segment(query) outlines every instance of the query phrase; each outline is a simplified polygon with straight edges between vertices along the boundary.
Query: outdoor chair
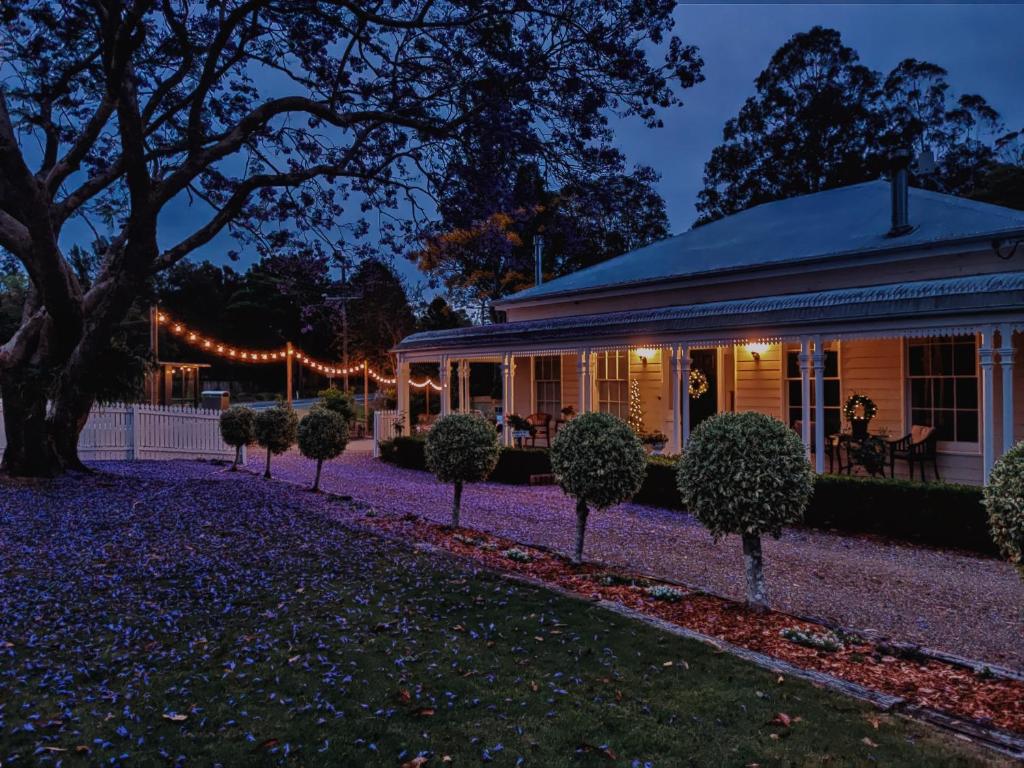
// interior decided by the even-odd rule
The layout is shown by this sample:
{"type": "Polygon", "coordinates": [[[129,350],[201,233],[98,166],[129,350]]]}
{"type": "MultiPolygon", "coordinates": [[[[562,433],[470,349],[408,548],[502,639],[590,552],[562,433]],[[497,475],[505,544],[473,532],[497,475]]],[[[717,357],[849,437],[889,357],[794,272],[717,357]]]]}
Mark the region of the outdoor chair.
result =
{"type": "Polygon", "coordinates": [[[915,463],[920,466],[921,478],[923,482],[927,482],[925,471],[925,464],[931,462],[936,480],[941,480],[937,466],[937,433],[933,426],[913,425],[910,433],[899,439],[890,442],[890,475],[895,478],[895,461],[900,460],[908,462],[910,480],[913,480],[915,463]]]}
{"type": "Polygon", "coordinates": [[[424,433],[429,431],[435,420],[435,414],[430,414],[422,413],[417,416],[416,433],[424,433]]]}
{"type": "Polygon", "coordinates": [[[551,436],[551,425],[552,415],[545,413],[539,412],[531,415],[526,418],[530,425],[530,433],[531,447],[535,447],[538,436],[543,437],[546,445],[550,448],[551,436]]]}

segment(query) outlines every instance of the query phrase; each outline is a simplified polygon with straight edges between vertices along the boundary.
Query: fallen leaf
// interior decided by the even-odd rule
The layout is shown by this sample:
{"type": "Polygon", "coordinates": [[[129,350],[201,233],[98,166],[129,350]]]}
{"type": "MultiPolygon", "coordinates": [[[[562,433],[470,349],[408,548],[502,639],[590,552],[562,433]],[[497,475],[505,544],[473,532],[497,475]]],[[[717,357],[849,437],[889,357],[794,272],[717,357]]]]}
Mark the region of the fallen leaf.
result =
{"type": "Polygon", "coordinates": [[[268,738],[262,742],[253,750],[254,752],[271,749],[279,745],[279,740],[275,738],[268,738]]]}
{"type": "Polygon", "coordinates": [[[398,698],[401,703],[406,704],[410,702],[412,697],[410,692],[406,688],[399,689],[398,698]]]}
{"type": "Polygon", "coordinates": [[[161,716],[165,719],[174,722],[182,722],[188,719],[188,715],[184,714],[176,713],[165,713],[161,716]]]}
{"type": "Polygon", "coordinates": [[[868,746],[874,748],[879,745],[868,737],[864,737],[862,740],[863,743],[868,746]]]}
{"type": "Polygon", "coordinates": [[[782,712],[778,712],[774,717],[770,724],[775,725],[780,725],[787,728],[790,727],[792,720],[788,714],[782,712]]]}
{"type": "Polygon", "coordinates": [[[426,707],[419,707],[412,711],[412,715],[416,717],[429,717],[434,716],[435,712],[434,708],[426,707]]]}
{"type": "Polygon", "coordinates": [[[429,757],[420,755],[414,758],[401,764],[400,768],[420,768],[428,762],[429,757]]]}

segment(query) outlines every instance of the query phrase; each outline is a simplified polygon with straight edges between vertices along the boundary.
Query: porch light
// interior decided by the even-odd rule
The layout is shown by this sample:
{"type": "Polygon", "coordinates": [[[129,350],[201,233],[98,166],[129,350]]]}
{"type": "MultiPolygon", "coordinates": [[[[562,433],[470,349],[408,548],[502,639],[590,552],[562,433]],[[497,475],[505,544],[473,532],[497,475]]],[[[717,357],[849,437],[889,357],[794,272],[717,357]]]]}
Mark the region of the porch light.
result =
{"type": "Polygon", "coordinates": [[[769,347],[768,343],[758,342],[747,343],[746,347],[754,361],[760,361],[761,355],[767,351],[769,347]]]}
{"type": "Polygon", "coordinates": [[[647,365],[649,360],[655,356],[658,350],[651,348],[639,348],[635,350],[635,352],[644,367],[647,365]]]}

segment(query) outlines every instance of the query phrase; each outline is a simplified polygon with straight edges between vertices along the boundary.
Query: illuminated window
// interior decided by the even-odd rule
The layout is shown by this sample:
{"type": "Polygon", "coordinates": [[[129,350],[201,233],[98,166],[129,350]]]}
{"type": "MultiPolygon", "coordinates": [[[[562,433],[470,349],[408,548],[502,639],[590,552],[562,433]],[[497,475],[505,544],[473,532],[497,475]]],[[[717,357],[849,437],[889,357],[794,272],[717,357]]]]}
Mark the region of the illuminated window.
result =
{"type": "MultiPolygon", "coordinates": [[[[842,422],[840,397],[841,387],[838,350],[824,349],[824,397],[825,435],[841,432],[842,422]]],[[[794,428],[802,421],[802,386],[799,359],[799,349],[786,350],[786,401],[789,425],[794,428]]],[[[813,424],[816,393],[813,369],[811,375],[811,420],[813,424]]]]}

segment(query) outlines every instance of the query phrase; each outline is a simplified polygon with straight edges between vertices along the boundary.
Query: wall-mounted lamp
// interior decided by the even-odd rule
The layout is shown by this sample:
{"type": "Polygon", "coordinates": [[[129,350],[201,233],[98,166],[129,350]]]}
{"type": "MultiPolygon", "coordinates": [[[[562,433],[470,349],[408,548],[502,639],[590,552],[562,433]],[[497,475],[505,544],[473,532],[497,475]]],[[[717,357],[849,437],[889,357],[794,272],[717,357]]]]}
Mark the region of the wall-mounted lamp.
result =
{"type": "Polygon", "coordinates": [[[658,350],[651,348],[639,348],[634,350],[641,362],[642,366],[646,367],[650,358],[653,358],[656,354],[658,350]]]}
{"type": "Polygon", "coordinates": [[[754,342],[746,345],[748,351],[754,361],[760,361],[761,355],[767,351],[769,346],[767,343],[759,342],[754,342]]]}

